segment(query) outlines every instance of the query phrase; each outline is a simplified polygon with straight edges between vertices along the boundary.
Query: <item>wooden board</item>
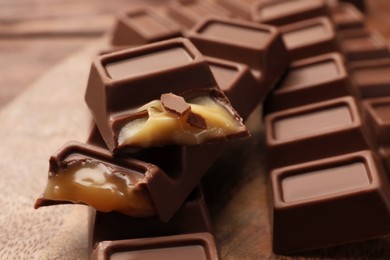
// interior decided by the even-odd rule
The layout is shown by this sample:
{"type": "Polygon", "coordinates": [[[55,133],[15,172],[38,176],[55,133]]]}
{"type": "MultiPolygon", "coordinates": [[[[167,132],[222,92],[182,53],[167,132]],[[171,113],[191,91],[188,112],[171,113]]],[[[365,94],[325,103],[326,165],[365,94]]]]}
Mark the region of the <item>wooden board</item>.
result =
{"type": "MultiPolygon", "coordinates": [[[[34,210],[33,203],[43,190],[46,182],[49,156],[68,140],[84,141],[88,135],[91,117],[83,99],[92,57],[105,44],[106,38],[102,38],[67,59],[49,71],[45,75],[0,112],[0,135],[2,139],[0,149],[0,227],[0,259],[87,259],[87,207],[83,206],[67,205],[50,207],[34,210]]],[[[204,181],[205,190],[221,254],[222,259],[287,259],[272,254],[269,215],[267,204],[267,179],[263,170],[263,161],[264,149],[261,134],[260,111],[256,110],[248,124],[253,133],[252,138],[240,143],[233,144],[207,175],[204,181]]],[[[294,258],[376,258],[390,258],[390,238],[383,238],[294,256],[294,258]]]]}

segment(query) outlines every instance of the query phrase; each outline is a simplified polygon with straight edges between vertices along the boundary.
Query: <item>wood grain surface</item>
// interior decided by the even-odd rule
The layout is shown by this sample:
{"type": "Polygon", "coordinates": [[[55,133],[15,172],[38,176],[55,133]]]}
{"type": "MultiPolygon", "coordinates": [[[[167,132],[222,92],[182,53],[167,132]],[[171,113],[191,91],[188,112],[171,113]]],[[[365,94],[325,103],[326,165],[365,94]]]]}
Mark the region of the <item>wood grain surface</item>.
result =
{"type": "MultiPolygon", "coordinates": [[[[87,259],[87,207],[72,205],[51,207],[34,210],[33,205],[35,200],[43,190],[46,183],[49,156],[68,140],[84,141],[89,133],[90,117],[83,98],[92,57],[107,44],[107,36],[96,35],[79,37],[59,37],[58,46],[62,54],[48,62],[40,61],[41,67],[24,84],[31,86],[11,95],[18,96],[0,111],[0,135],[2,139],[0,147],[0,259],[87,259]],[[29,84],[32,79],[45,72],[43,76],[33,84],[29,84]],[[53,67],[54,62],[63,60],[53,67]],[[82,46],[86,46],[76,52],[82,46]]],[[[271,250],[271,242],[269,216],[267,204],[267,179],[263,169],[263,147],[261,126],[258,109],[247,123],[253,134],[251,139],[233,145],[210,170],[203,183],[222,259],[390,259],[390,237],[383,238],[290,256],[275,256],[271,250]]],[[[370,14],[369,25],[379,30],[389,39],[390,29],[387,25],[389,20],[389,3],[384,0],[377,0],[370,3],[373,7],[370,14]]],[[[33,38],[45,44],[36,48],[42,50],[52,39],[45,37],[31,37],[31,30],[23,28],[23,37],[8,36],[0,41],[0,53],[4,52],[4,46],[12,46],[17,40],[21,46],[33,38]]],[[[7,67],[7,72],[13,73],[14,77],[27,73],[28,67],[19,63],[26,57],[21,57],[7,64],[23,67],[22,73],[7,67]]],[[[4,12],[1,7],[0,16],[13,26],[19,22],[4,12]]],[[[24,16],[31,20],[39,20],[48,13],[30,14],[25,10],[24,16]]],[[[16,10],[16,1],[8,3],[16,10]]],[[[33,47],[25,55],[34,55],[33,47]]],[[[63,15],[57,12],[56,17],[63,15]]],[[[35,1],[25,1],[31,4],[35,1]]],[[[85,1],[92,5],[92,1],[85,1]]],[[[0,94],[5,91],[1,88],[0,94]]]]}

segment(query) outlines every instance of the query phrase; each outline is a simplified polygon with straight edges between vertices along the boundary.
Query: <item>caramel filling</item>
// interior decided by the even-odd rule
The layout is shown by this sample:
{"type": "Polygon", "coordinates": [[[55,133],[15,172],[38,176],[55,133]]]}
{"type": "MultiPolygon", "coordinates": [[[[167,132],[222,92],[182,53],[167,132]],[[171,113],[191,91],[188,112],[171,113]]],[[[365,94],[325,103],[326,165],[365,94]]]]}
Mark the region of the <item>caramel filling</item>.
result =
{"type": "Polygon", "coordinates": [[[122,127],[118,137],[118,146],[126,145],[143,147],[158,146],[169,144],[194,145],[204,143],[210,140],[221,138],[238,133],[243,131],[243,125],[234,116],[234,115],[215,99],[209,96],[203,96],[188,101],[191,111],[182,115],[179,115],[164,108],[161,100],[155,100],[150,102],[135,111],[138,112],[147,111],[148,116],[130,121],[122,127]],[[203,118],[206,123],[205,127],[198,127],[189,123],[192,120],[188,117],[195,114],[203,118]]]}
{"type": "Polygon", "coordinates": [[[70,164],[65,168],[54,174],[50,175],[46,189],[43,196],[45,199],[57,201],[66,201],[90,205],[97,210],[104,212],[117,211],[130,216],[139,217],[143,217],[150,216],[155,214],[155,209],[147,192],[135,189],[135,184],[141,179],[138,173],[131,177],[124,175],[110,167],[102,163],[90,160],[84,161],[76,161],[70,164]]]}

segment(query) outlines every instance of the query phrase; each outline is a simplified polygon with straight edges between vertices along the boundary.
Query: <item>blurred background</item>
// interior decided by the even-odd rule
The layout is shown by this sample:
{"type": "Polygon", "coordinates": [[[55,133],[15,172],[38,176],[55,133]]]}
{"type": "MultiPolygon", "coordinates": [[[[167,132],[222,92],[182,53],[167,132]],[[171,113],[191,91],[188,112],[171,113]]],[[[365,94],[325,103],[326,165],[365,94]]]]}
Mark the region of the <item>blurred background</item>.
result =
{"type": "MultiPolygon", "coordinates": [[[[126,8],[147,4],[156,6],[164,4],[167,0],[117,0],[113,1],[99,0],[0,0],[0,65],[2,69],[0,84],[0,107],[4,106],[52,66],[94,40],[109,32],[113,25],[115,14],[126,8]]],[[[368,10],[368,25],[378,30],[390,42],[390,0],[367,0],[368,10]]]]}

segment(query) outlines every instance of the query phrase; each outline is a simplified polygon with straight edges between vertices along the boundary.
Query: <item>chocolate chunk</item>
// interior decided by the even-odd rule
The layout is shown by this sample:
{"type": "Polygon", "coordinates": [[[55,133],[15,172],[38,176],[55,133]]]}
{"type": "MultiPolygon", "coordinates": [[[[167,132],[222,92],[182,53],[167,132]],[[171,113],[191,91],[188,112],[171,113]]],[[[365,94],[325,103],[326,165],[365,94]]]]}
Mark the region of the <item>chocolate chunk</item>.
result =
{"type": "Polygon", "coordinates": [[[362,151],[356,153],[352,153],[277,169],[271,173],[273,202],[273,249],[275,253],[286,254],[318,248],[323,248],[383,236],[390,233],[390,215],[389,184],[381,166],[372,152],[368,151],[362,151]]]}
{"type": "Polygon", "coordinates": [[[160,99],[161,99],[162,104],[167,111],[171,112],[180,116],[182,116],[188,112],[189,112],[191,108],[189,104],[185,101],[183,97],[175,95],[172,93],[166,93],[161,95],[160,99]]]}
{"type": "Polygon", "coordinates": [[[390,58],[385,58],[383,59],[379,59],[369,60],[358,62],[354,62],[350,67],[352,78],[353,83],[362,98],[367,98],[380,97],[390,95],[390,58]]]}
{"type": "Polygon", "coordinates": [[[258,1],[252,10],[252,20],[261,23],[276,25],[283,25],[316,17],[321,16],[329,16],[329,11],[328,6],[324,0],[293,0],[295,1],[287,0],[277,0],[273,1],[258,1]]]}
{"type": "Polygon", "coordinates": [[[356,100],[351,97],[342,97],[304,106],[289,109],[269,114],[265,118],[266,137],[268,165],[270,169],[309,161],[328,157],[367,149],[373,151],[373,138],[369,133],[364,125],[356,100]]]}
{"type": "Polygon", "coordinates": [[[331,7],[331,17],[337,30],[359,29],[364,27],[365,19],[364,15],[353,5],[349,3],[339,3],[331,7]]]}
{"type": "Polygon", "coordinates": [[[159,41],[182,36],[181,29],[175,22],[166,17],[159,14],[152,9],[147,7],[131,9],[119,14],[112,38],[112,46],[136,45],[140,45],[159,41]]]}
{"type": "Polygon", "coordinates": [[[261,79],[265,76],[261,73],[260,77],[260,82],[256,80],[249,67],[244,64],[210,57],[206,57],[214,77],[218,85],[228,98],[232,105],[243,119],[245,121],[258,104],[260,104],[268,93],[269,87],[261,79]]]}
{"type": "Polygon", "coordinates": [[[289,24],[281,27],[280,27],[285,45],[289,53],[290,59],[293,61],[332,52],[336,52],[340,50],[339,44],[331,21],[325,17],[320,17],[289,24]]]}
{"type": "Polygon", "coordinates": [[[204,18],[208,16],[219,17],[232,17],[233,15],[227,10],[221,6],[215,5],[210,1],[196,0],[171,0],[166,9],[166,13],[173,19],[184,27],[188,29],[192,28],[195,24],[204,18]]]}
{"type": "Polygon", "coordinates": [[[190,125],[194,127],[202,129],[206,129],[207,127],[207,123],[205,119],[200,115],[196,113],[190,112],[189,114],[186,122],[190,125]]]}
{"type": "Polygon", "coordinates": [[[360,29],[343,31],[340,35],[341,41],[341,47],[348,61],[351,62],[372,59],[390,57],[390,54],[386,40],[378,33],[373,30],[368,29],[364,28],[365,29],[360,29]]]}
{"type": "Polygon", "coordinates": [[[337,53],[332,53],[297,61],[291,64],[288,72],[286,76],[280,83],[272,94],[267,97],[265,108],[266,113],[273,112],[313,103],[339,97],[351,95],[356,96],[357,91],[353,88],[345,66],[343,57],[337,53]]]}
{"type": "Polygon", "coordinates": [[[364,104],[366,125],[371,128],[374,134],[376,140],[379,147],[390,147],[390,96],[384,96],[386,97],[381,97],[369,99],[366,99],[363,104],[364,104]]]}
{"type": "Polygon", "coordinates": [[[288,64],[288,54],[280,34],[276,27],[241,21],[236,19],[206,18],[192,29],[188,33],[188,37],[203,54],[207,56],[245,64],[249,67],[254,75],[263,85],[268,87],[267,92],[271,90],[274,85],[284,73],[288,64]]]}

